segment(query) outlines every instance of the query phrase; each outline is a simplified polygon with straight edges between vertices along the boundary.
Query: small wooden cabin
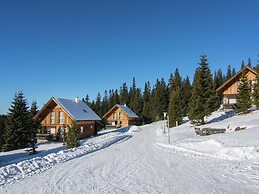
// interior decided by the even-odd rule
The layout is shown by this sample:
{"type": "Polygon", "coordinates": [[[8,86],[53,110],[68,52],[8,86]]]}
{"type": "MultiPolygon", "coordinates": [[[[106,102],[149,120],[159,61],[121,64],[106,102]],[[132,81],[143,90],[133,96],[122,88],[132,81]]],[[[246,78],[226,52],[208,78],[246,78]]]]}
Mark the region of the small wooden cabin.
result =
{"type": "Polygon", "coordinates": [[[92,109],[88,107],[86,103],[76,98],[73,100],[52,97],[36,115],[35,115],[34,119],[39,120],[42,126],[42,133],[50,134],[54,137],[59,139],[63,141],[67,131],[74,121],[76,124],[80,132],[79,138],[84,138],[96,134],[98,130],[101,126],[101,119],[92,109]]]}
{"type": "Polygon", "coordinates": [[[114,127],[121,128],[136,124],[136,120],[138,117],[130,108],[125,105],[121,105],[117,104],[103,116],[104,121],[105,120],[107,128],[108,127],[114,127]]]}
{"type": "Polygon", "coordinates": [[[239,81],[241,77],[243,72],[245,71],[247,79],[251,87],[251,92],[253,87],[252,87],[256,80],[257,72],[250,67],[249,66],[245,66],[238,72],[224,83],[216,90],[219,95],[223,96],[223,108],[226,109],[235,109],[236,103],[236,99],[238,92],[238,87],[239,81]]]}

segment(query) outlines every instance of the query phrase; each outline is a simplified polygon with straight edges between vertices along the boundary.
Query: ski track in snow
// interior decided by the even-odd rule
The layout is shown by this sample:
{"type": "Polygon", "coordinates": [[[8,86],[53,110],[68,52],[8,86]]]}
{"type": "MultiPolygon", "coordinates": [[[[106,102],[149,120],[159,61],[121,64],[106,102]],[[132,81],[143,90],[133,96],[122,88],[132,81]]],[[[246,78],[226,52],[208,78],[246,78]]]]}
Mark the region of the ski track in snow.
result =
{"type": "MultiPolygon", "coordinates": [[[[196,194],[211,193],[247,193],[251,194],[255,193],[259,193],[258,175],[259,167],[258,161],[249,160],[245,161],[240,161],[230,160],[213,157],[207,154],[201,154],[176,148],[172,146],[164,145],[157,141],[156,130],[162,126],[159,122],[148,126],[141,127],[141,129],[131,133],[132,137],[124,141],[119,144],[115,144],[106,149],[101,149],[97,152],[90,153],[66,162],[61,163],[53,168],[41,173],[17,182],[11,185],[10,184],[0,188],[0,193],[104,193],[174,193],[192,193],[196,194]]],[[[104,141],[100,138],[96,140],[93,138],[91,143],[104,141]]]]}

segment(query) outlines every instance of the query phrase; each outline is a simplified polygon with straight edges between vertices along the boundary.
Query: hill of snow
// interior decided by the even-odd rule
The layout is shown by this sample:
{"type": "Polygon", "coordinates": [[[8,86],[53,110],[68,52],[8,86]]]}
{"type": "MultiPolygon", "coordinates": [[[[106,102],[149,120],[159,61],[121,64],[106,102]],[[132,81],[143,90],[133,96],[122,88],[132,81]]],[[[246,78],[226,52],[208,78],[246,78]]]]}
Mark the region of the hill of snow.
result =
{"type": "MultiPolygon", "coordinates": [[[[215,112],[207,118],[208,122],[204,127],[228,128],[226,133],[217,134],[206,136],[199,136],[195,135],[193,126],[185,118],[185,123],[177,127],[170,129],[170,145],[167,130],[164,134],[164,122],[162,121],[139,127],[135,126],[121,129],[100,131],[99,136],[82,141],[79,148],[68,150],[62,147],[57,147],[58,151],[53,151],[49,154],[34,158],[22,158],[12,161],[20,161],[17,163],[9,164],[0,168],[0,193],[171,193],[195,193],[199,194],[216,193],[259,193],[259,151],[259,111],[254,111],[246,115],[236,115],[232,113],[215,112]],[[235,127],[246,127],[246,130],[234,131],[235,127]]],[[[0,158],[8,157],[8,152],[0,155],[0,158]]]]}

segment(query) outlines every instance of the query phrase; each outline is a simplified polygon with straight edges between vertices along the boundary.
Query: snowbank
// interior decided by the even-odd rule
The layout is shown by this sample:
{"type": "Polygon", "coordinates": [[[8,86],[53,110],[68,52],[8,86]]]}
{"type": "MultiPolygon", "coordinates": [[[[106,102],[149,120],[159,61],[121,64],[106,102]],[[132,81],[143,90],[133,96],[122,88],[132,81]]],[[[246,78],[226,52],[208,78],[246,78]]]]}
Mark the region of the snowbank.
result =
{"type": "Polygon", "coordinates": [[[109,146],[117,142],[130,137],[131,136],[120,133],[114,133],[110,134],[106,134],[95,139],[93,138],[88,141],[85,141],[81,147],[65,150],[60,151],[56,153],[52,153],[47,155],[43,157],[37,157],[14,164],[8,165],[4,167],[0,168],[0,186],[20,180],[32,175],[37,174],[51,168],[56,165],[87,154],[91,153],[109,146]]]}
{"type": "Polygon", "coordinates": [[[224,145],[217,141],[213,139],[209,139],[204,141],[188,143],[182,143],[175,145],[184,148],[187,150],[191,150],[196,152],[205,153],[218,158],[234,160],[251,159],[259,159],[259,148],[253,147],[241,147],[243,146],[237,147],[225,147],[224,145]]]}
{"type": "Polygon", "coordinates": [[[182,151],[200,155],[205,155],[211,157],[215,157],[223,159],[234,160],[245,160],[249,159],[253,160],[259,160],[259,143],[258,139],[259,135],[259,110],[255,110],[248,114],[244,115],[237,115],[233,112],[225,113],[226,112],[217,111],[213,113],[207,119],[207,124],[198,127],[205,128],[205,127],[218,128],[223,128],[227,129],[227,133],[223,133],[206,136],[199,136],[195,135],[194,128],[189,121],[179,126],[170,129],[170,145],[168,145],[168,134],[166,129],[166,134],[162,134],[163,123],[157,123],[158,126],[156,135],[158,140],[156,140],[160,147],[167,144],[166,148],[176,149],[182,151]],[[247,129],[240,131],[235,131],[235,127],[244,127],[247,129]]]}

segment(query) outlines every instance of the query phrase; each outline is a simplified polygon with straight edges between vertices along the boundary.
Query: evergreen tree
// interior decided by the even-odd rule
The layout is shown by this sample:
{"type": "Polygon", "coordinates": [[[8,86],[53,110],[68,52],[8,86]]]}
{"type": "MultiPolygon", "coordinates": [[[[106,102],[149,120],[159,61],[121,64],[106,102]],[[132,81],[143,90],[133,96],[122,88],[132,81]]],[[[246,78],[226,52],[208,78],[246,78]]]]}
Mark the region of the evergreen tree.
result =
{"type": "Polygon", "coordinates": [[[136,88],[136,84],[135,77],[133,77],[132,86],[130,87],[129,94],[128,96],[130,100],[129,103],[129,107],[132,107],[135,102],[134,101],[135,98],[134,97],[137,89],[136,88]]]}
{"type": "Polygon", "coordinates": [[[232,68],[232,76],[236,75],[236,72],[235,68],[232,68]]]}
{"type": "Polygon", "coordinates": [[[125,81],[120,89],[120,100],[121,104],[129,104],[128,92],[128,88],[126,82],[125,84],[125,81]]]}
{"type": "Polygon", "coordinates": [[[37,132],[41,127],[40,121],[36,120],[34,120],[35,115],[39,112],[38,111],[37,102],[35,101],[33,101],[30,109],[30,116],[33,122],[32,125],[32,130],[30,134],[31,134],[31,137],[29,138],[33,138],[35,137],[37,132]]]}
{"type": "Polygon", "coordinates": [[[251,69],[252,68],[252,64],[250,56],[248,59],[248,62],[247,67],[248,65],[251,69]]]}
{"type": "Polygon", "coordinates": [[[97,114],[101,116],[102,113],[101,108],[102,101],[101,100],[101,94],[98,92],[95,103],[95,104],[94,108],[95,106],[94,110],[97,114]]]}
{"type": "Polygon", "coordinates": [[[107,90],[105,90],[103,100],[102,98],[101,109],[101,114],[100,115],[101,117],[109,111],[108,98],[108,94],[107,90]]]}
{"type": "Polygon", "coordinates": [[[71,127],[69,127],[67,134],[66,140],[66,144],[68,148],[72,148],[77,147],[79,146],[78,135],[79,131],[78,130],[75,122],[73,122],[71,127]]]}
{"type": "Polygon", "coordinates": [[[226,80],[230,79],[232,77],[232,73],[231,66],[229,64],[228,67],[226,76],[226,80]]]}
{"type": "Polygon", "coordinates": [[[248,109],[251,108],[251,93],[250,88],[246,75],[247,72],[245,70],[242,74],[242,77],[240,79],[238,88],[237,103],[237,112],[240,113],[244,113],[244,114],[248,113],[248,109]]]}
{"type": "Polygon", "coordinates": [[[85,98],[82,99],[82,101],[83,101],[88,105],[89,102],[90,104],[90,99],[88,93],[85,98]]]}
{"type": "Polygon", "coordinates": [[[192,94],[189,105],[189,112],[188,116],[192,123],[197,124],[203,124],[204,122],[204,117],[206,116],[205,111],[205,105],[203,93],[204,92],[201,83],[201,79],[202,81],[201,75],[201,71],[197,68],[195,73],[192,88],[192,94]]]}
{"type": "Polygon", "coordinates": [[[5,142],[4,141],[5,126],[6,115],[0,115],[0,152],[2,150],[2,146],[3,146],[5,142]]]}
{"type": "Polygon", "coordinates": [[[168,110],[169,120],[169,127],[173,127],[176,126],[176,122],[179,124],[181,124],[183,117],[183,97],[182,93],[181,78],[178,70],[177,68],[171,81],[170,91],[169,104],[168,110]]]}
{"type": "Polygon", "coordinates": [[[113,99],[114,102],[114,106],[116,104],[120,104],[120,100],[117,88],[114,93],[114,97],[113,95],[114,101],[113,99]]]}
{"type": "MultiPolygon", "coordinates": [[[[204,117],[209,115],[210,113],[216,109],[217,98],[215,89],[213,83],[213,81],[207,60],[206,55],[202,55],[200,61],[199,66],[196,71],[195,74],[193,86],[192,95],[190,102],[190,107],[189,116],[192,122],[200,124],[204,123],[204,117]]],[[[231,73],[231,69],[230,67],[230,71],[231,73]]]]}
{"type": "Polygon", "coordinates": [[[150,123],[152,120],[152,112],[151,95],[151,87],[149,82],[146,82],[145,85],[143,95],[143,121],[146,123],[150,123]]]}
{"type": "Polygon", "coordinates": [[[257,73],[255,85],[254,83],[253,88],[253,95],[252,93],[253,99],[253,104],[256,105],[257,108],[259,108],[259,69],[256,69],[257,73]]]}
{"type": "Polygon", "coordinates": [[[224,82],[223,74],[221,69],[219,68],[217,72],[215,72],[214,77],[214,83],[215,89],[219,88],[224,82]]]}
{"type": "Polygon", "coordinates": [[[160,82],[157,78],[157,81],[153,92],[154,102],[153,100],[154,105],[153,108],[154,114],[153,118],[156,120],[160,120],[163,119],[163,113],[168,111],[168,96],[167,87],[165,82],[163,78],[162,78],[160,82]]]}
{"type": "Polygon", "coordinates": [[[141,89],[139,88],[138,87],[132,97],[131,102],[131,107],[129,108],[133,108],[132,109],[137,115],[141,116],[143,111],[142,112],[143,108],[143,102],[142,98],[141,89]]]}
{"type": "Polygon", "coordinates": [[[245,67],[245,63],[244,60],[242,60],[241,65],[241,69],[245,67]]]}
{"type": "Polygon", "coordinates": [[[183,80],[182,86],[182,90],[183,96],[182,95],[183,111],[183,116],[187,116],[187,115],[189,111],[189,103],[192,93],[191,94],[192,88],[192,87],[190,83],[189,77],[187,75],[186,79],[183,80]]]}
{"type": "Polygon", "coordinates": [[[15,96],[8,114],[7,117],[6,121],[5,136],[5,140],[4,151],[8,151],[16,149],[24,148],[28,146],[29,138],[31,138],[32,124],[33,122],[29,113],[27,105],[27,101],[25,100],[22,92],[18,92],[15,96]]]}

